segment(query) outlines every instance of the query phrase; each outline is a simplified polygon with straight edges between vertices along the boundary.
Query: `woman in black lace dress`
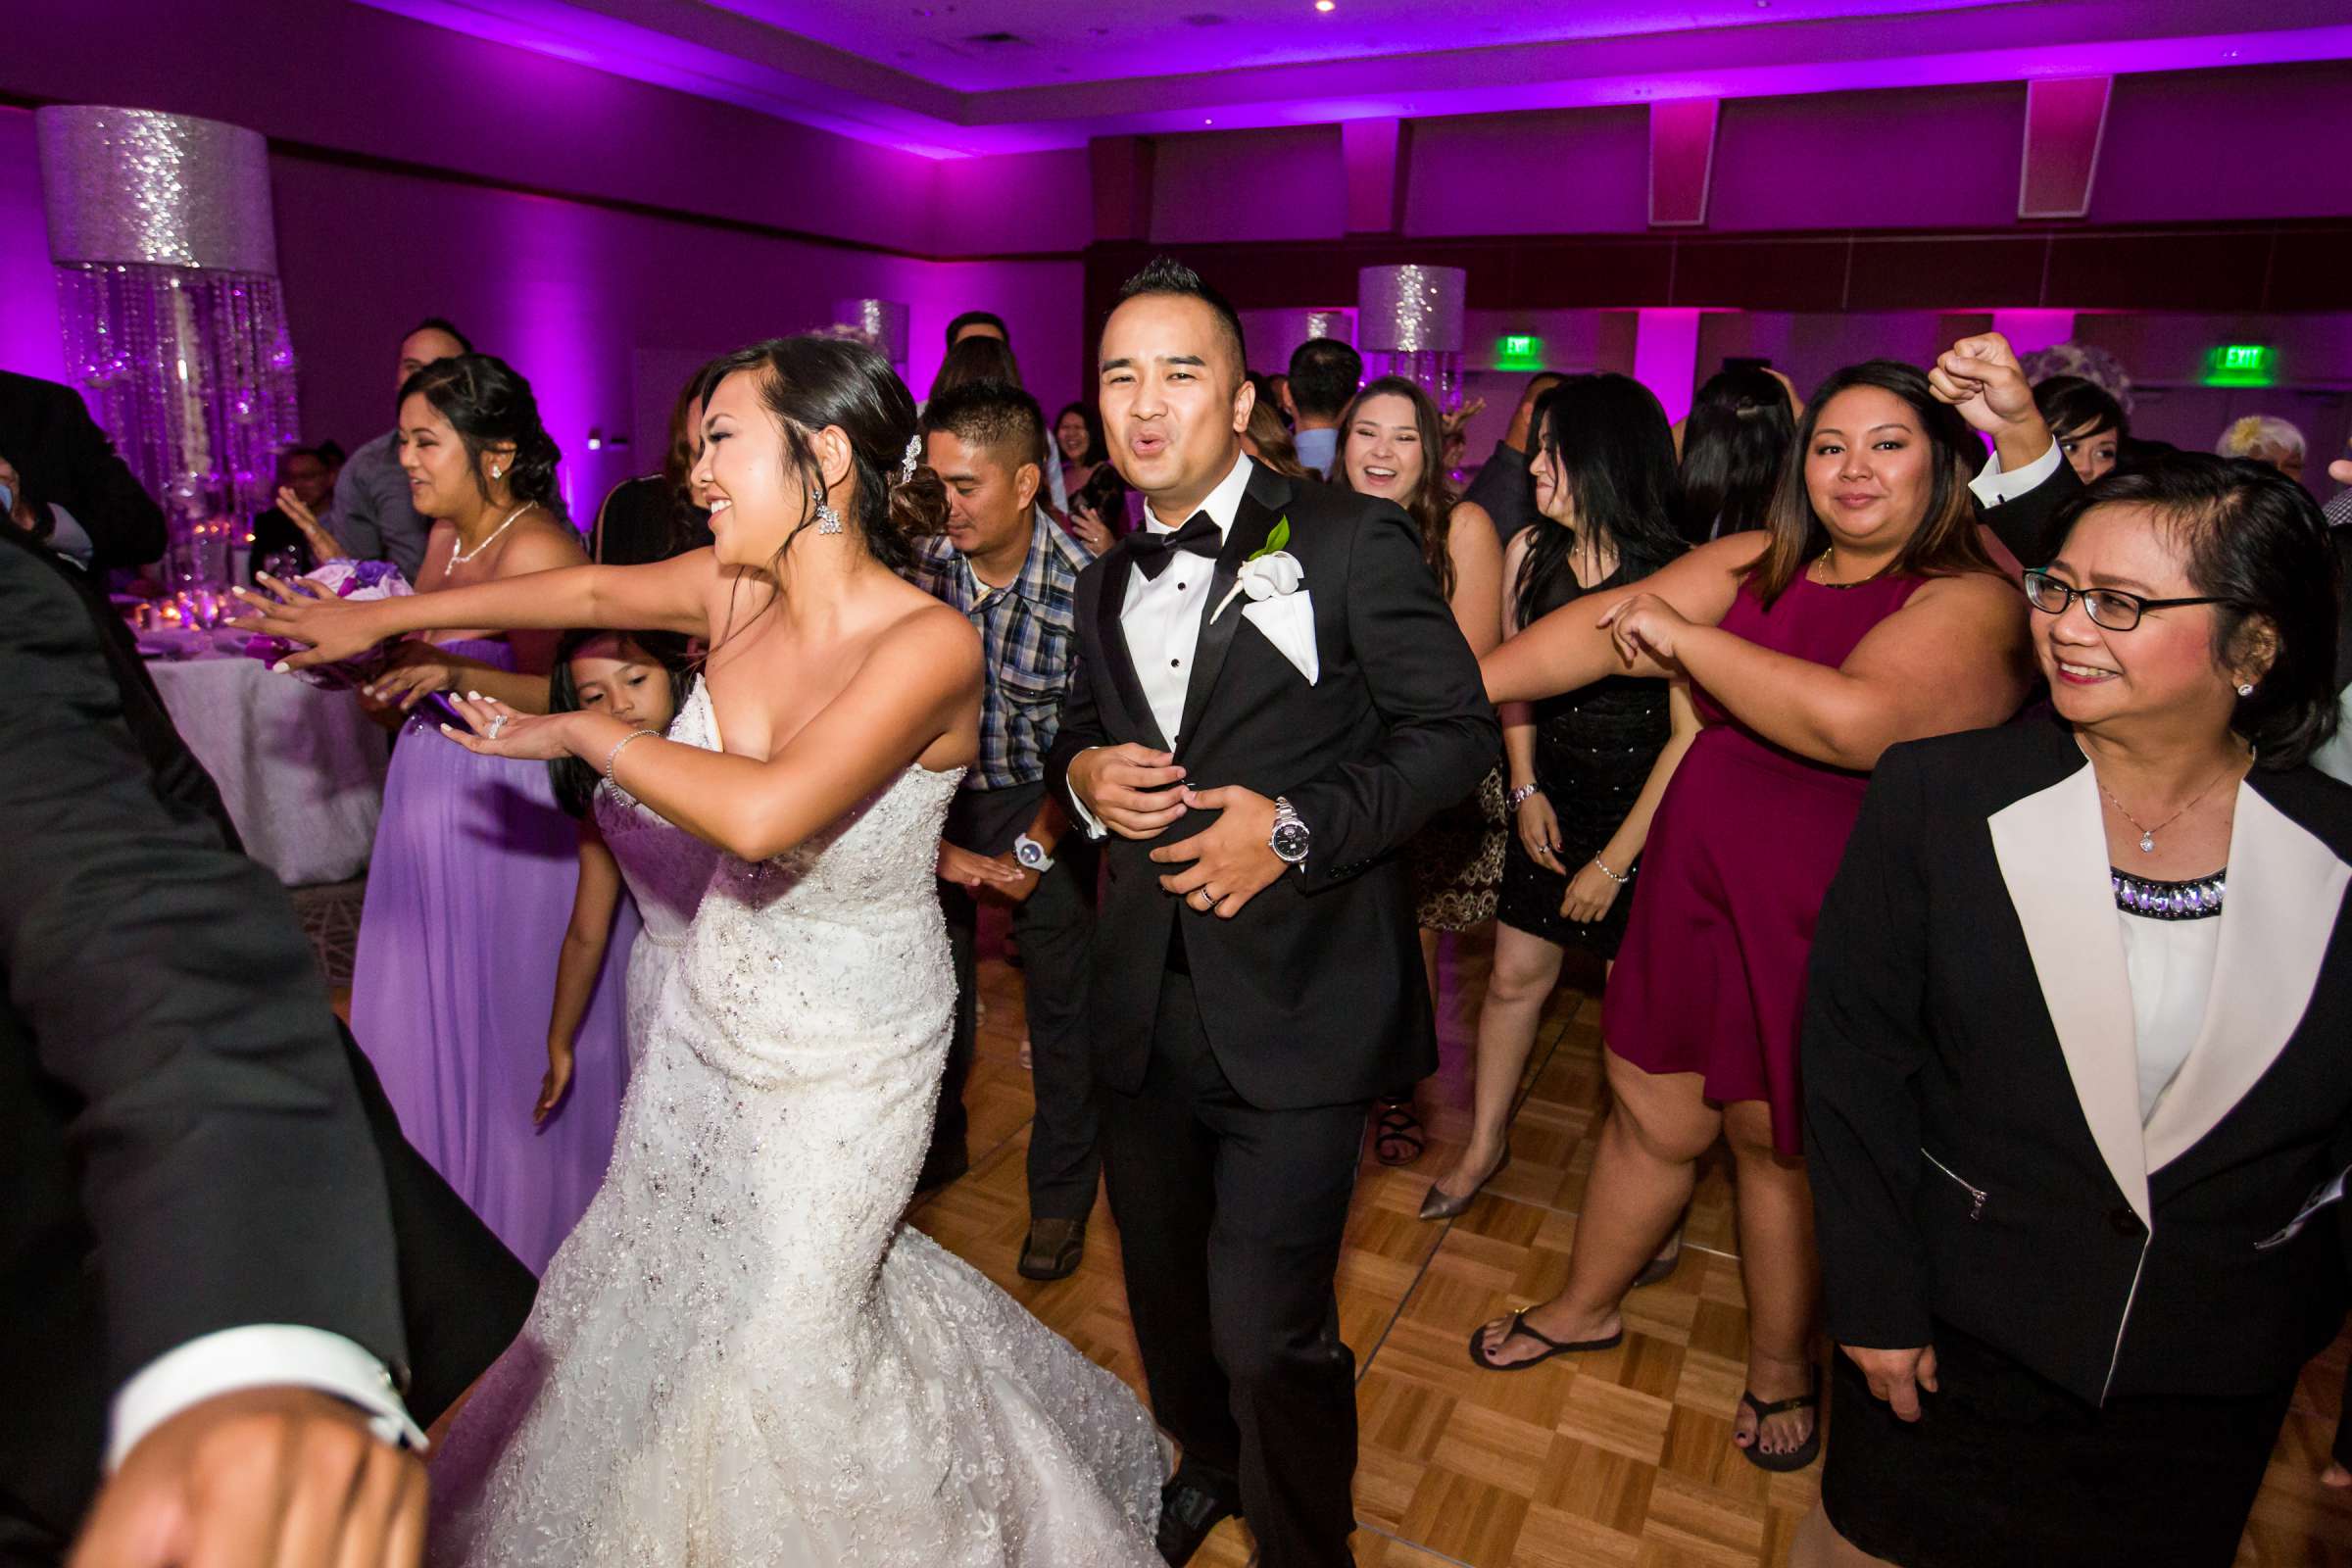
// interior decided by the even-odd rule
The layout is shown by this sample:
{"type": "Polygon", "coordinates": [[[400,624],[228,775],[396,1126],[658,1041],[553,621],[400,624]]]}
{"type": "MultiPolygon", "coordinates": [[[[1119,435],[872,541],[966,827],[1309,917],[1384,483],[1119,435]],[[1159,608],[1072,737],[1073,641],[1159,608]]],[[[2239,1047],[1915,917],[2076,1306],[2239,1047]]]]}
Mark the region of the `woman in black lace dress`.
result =
{"type": "MultiPolygon", "coordinates": [[[[1434,1183],[1420,1213],[1431,1220],[1460,1214],[1508,1156],[1506,1124],[1540,1015],[1571,944],[1612,960],[1624,930],[1640,855],[1657,801],[1698,726],[1684,686],[1652,678],[1610,677],[1540,703],[1505,705],[1502,710],[1514,830],[1506,839],[1494,969],[1479,1021],[1472,1136],[1455,1167],[1434,1183]]],[[[1535,412],[1537,447],[1531,469],[1541,520],[1514,536],[1504,562],[1505,624],[1514,633],[1580,595],[1639,580],[1672,561],[1684,548],[1674,526],[1679,481],[1670,428],[1656,398],[1631,377],[1605,373],[1571,377],[1545,394],[1535,412]]]]}

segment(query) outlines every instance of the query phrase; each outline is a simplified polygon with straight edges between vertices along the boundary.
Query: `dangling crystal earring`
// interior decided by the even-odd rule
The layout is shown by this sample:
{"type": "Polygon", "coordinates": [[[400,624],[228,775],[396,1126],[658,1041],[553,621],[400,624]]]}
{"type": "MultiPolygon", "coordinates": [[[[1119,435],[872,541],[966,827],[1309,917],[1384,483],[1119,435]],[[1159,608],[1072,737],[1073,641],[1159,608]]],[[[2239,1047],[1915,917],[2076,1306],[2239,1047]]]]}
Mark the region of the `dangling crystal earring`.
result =
{"type": "Polygon", "coordinates": [[[844,524],[841,514],[827,503],[820,501],[815,512],[818,533],[830,535],[842,533],[844,524]]]}
{"type": "Polygon", "coordinates": [[[2236,688],[2237,695],[2243,698],[2251,697],[2255,689],[2253,683],[2241,683],[2236,688]]]}
{"type": "Polygon", "coordinates": [[[495,481],[503,477],[504,468],[500,466],[494,466],[491,472],[491,477],[495,481]]]}

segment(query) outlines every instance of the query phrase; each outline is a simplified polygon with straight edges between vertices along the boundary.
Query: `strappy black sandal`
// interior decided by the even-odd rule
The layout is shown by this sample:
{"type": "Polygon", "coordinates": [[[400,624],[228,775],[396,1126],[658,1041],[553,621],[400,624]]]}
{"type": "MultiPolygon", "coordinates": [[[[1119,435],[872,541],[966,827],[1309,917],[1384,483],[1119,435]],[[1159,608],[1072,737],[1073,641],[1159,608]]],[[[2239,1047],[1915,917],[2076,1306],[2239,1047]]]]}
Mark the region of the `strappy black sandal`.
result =
{"type": "Polygon", "coordinates": [[[1623,1339],[1623,1331],[1595,1340],[1577,1342],[1557,1342],[1527,1326],[1524,1321],[1525,1310],[1512,1312],[1502,1343],[1506,1346],[1513,1337],[1526,1337],[1544,1347],[1544,1353],[1517,1362],[1499,1363],[1491,1359],[1484,1346],[1487,1325],[1482,1324],[1469,1338],[1469,1353],[1473,1363],[1490,1372],[1519,1372],[1538,1365],[1557,1355],[1607,1350],[1619,1345],[1623,1339]]]}
{"type": "Polygon", "coordinates": [[[1742,1391],[1740,1403],[1754,1413],[1757,1425],[1751,1442],[1740,1450],[1750,1463],[1768,1472],[1785,1473],[1800,1470],[1813,1462],[1821,1449],[1823,1427],[1818,1411],[1820,1400],[1820,1375],[1817,1367],[1813,1372],[1811,1393],[1767,1403],[1757,1399],[1751,1391],[1742,1391]],[[1765,1421],[1768,1417],[1813,1407],[1817,1415],[1806,1441],[1796,1448],[1781,1453],[1767,1453],[1760,1448],[1765,1421]]]}
{"type": "Polygon", "coordinates": [[[1423,1124],[1413,1112],[1409,1098],[1382,1102],[1375,1127],[1374,1144],[1376,1157],[1384,1166],[1398,1167],[1410,1165],[1425,1152],[1426,1136],[1423,1124]]]}

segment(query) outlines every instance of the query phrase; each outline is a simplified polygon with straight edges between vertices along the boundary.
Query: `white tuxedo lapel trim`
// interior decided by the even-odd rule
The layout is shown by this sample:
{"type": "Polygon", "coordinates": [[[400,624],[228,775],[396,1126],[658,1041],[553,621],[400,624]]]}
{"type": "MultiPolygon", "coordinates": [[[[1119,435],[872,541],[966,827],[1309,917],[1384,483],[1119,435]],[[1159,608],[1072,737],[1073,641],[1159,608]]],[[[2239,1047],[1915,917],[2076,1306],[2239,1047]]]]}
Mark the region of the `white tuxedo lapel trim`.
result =
{"type": "Polygon", "coordinates": [[[2273,1065],[2307,1010],[2352,873],[2323,843],[2243,784],[2236,797],[2223,923],[2204,1023],[2188,1055],[2147,1123],[2144,1138],[2147,1168],[2159,1170],[2208,1135],[2273,1065]]]}
{"type": "Polygon", "coordinates": [[[2042,997],[2089,1130],[2117,1185],[2144,1226],[2152,1223],[2138,1090],[2134,1009],[2107,858],[2102,806],[2088,761],[2068,777],[1994,813],[1988,822],[1996,858],[2022,927],[2042,997]]]}

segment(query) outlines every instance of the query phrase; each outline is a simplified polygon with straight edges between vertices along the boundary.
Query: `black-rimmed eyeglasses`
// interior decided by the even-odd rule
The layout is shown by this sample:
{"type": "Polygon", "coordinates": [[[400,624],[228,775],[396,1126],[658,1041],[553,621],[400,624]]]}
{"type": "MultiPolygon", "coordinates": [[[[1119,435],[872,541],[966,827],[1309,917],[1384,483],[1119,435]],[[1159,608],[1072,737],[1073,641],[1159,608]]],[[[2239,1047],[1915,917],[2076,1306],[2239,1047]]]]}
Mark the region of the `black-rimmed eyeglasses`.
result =
{"type": "Polygon", "coordinates": [[[2097,588],[2080,589],[2042,570],[2031,568],[2024,573],[2024,592],[2033,609],[2054,615],[2063,613],[2076,599],[2081,600],[2090,620],[2103,629],[2122,632],[2135,629],[2144,612],[2223,603],[2222,598],[2206,597],[2152,599],[2120,590],[2097,588]]]}

